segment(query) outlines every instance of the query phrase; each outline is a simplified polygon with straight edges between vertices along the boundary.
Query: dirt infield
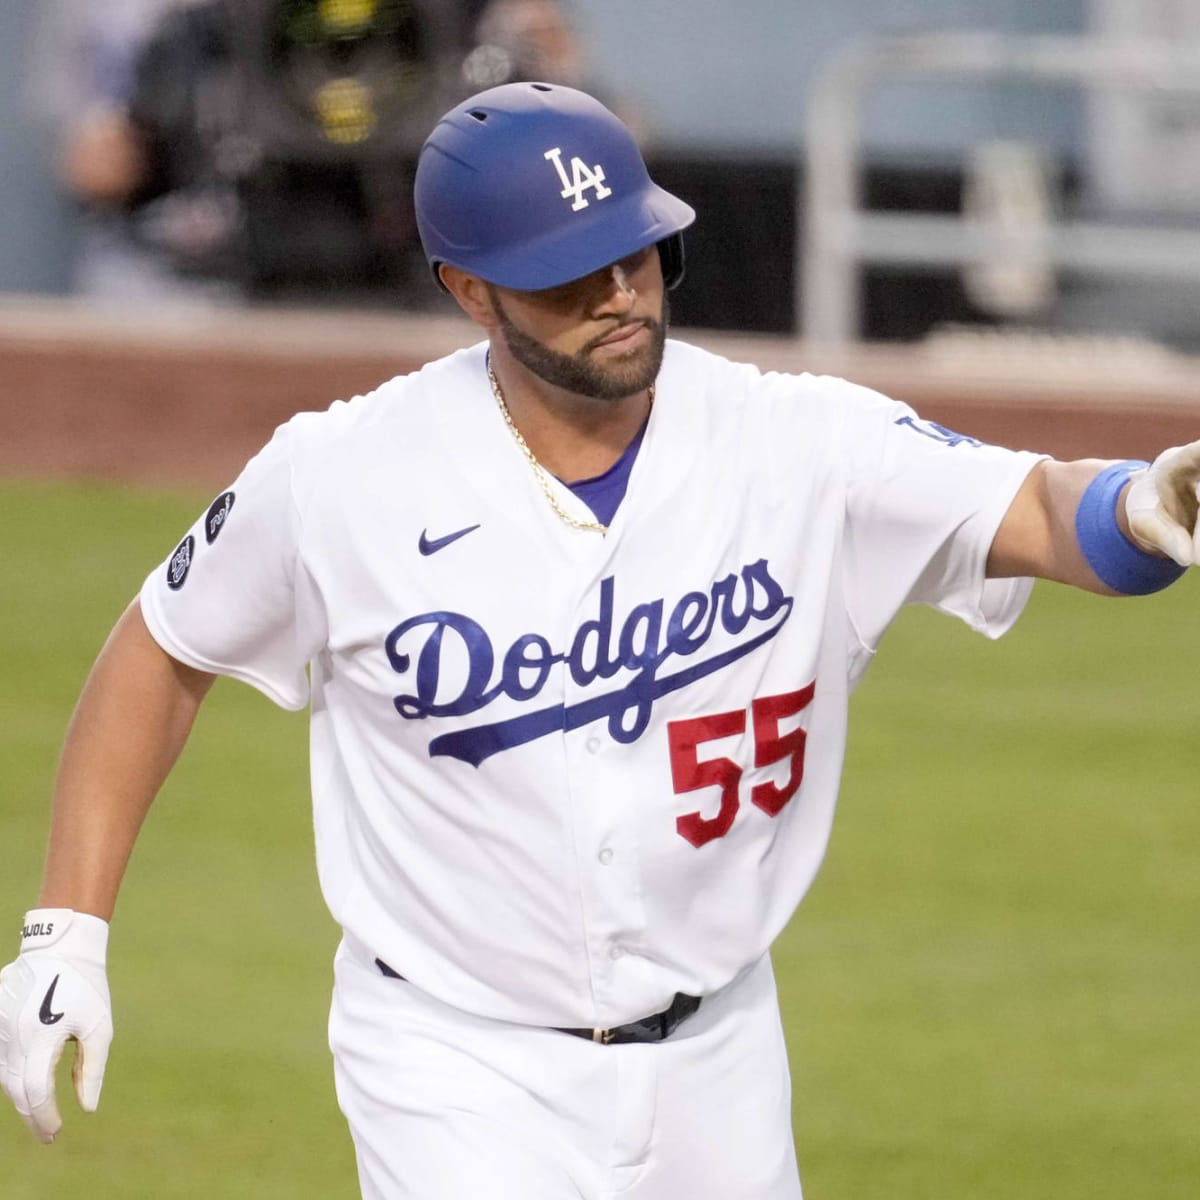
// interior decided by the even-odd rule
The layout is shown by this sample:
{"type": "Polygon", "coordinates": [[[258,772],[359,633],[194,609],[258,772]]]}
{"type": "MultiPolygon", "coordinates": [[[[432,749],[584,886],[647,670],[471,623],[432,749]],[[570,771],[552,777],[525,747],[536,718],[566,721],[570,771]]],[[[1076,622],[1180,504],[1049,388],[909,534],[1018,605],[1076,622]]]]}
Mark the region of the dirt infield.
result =
{"type": "MultiPolygon", "coordinates": [[[[474,326],[441,318],[339,312],[100,313],[63,302],[11,298],[0,302],[0,473],[19,476],[117,479],[159,485],[216,488],[228,481],[278,424],[298,410],[322,409],[478,338],[474,326]]],[[[1156,449],[1200,436],[1200,361],[1153,347],[1115,342],[1067,342],[977,334],[945,337],[910,347],[863,346],[837,352],[774,337],[739,338],[685,329],[678,336],[767,369],[838,374],[912,403],[923,416],[988,441],[1065,456],[1152,457],[1156,449]]]]}

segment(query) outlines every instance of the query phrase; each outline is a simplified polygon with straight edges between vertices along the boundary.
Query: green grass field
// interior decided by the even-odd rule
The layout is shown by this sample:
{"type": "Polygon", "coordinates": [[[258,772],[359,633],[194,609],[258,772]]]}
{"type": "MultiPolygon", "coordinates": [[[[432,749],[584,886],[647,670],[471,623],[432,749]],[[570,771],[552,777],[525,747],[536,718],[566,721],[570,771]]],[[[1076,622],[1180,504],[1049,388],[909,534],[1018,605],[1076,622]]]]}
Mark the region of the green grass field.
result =
{"type": "MultiPolygon", "coordinates": [[[[792,1058],[796,1134],[807,1200],[1194,1198],[1200,1185],[1200,814],[1196,802],[1200,583],[1191,580],[1146,601],[1101,601],[1042,585],[1013,635],[995,645],[925,610],[903,615],[854,701],[849,761],[833,843],[822,875],[776,952],[792,1058]]],[[[222,680],[144,831],[114,923],[110,959],[118,1031],[99,1114],[83,1118],[64,1079],[59,1088],[67,1129],[54,1147],[38,1146],[7,1107],[0,1111],[0,1195],[6,1200],[227,1200],[355,1197],[353,1156],[334,1095],[324,1028],[336,932],[317,895],[309,829],[305,717],[282,713],[248,688],[222,680]]],[[[6,593],[0,612],[0,914],[9,913],[8,960],[39,879],[52,774],[63,728],[88,665],[124,603],[209,497],[0,483],[0,558],[6,593]]]]}

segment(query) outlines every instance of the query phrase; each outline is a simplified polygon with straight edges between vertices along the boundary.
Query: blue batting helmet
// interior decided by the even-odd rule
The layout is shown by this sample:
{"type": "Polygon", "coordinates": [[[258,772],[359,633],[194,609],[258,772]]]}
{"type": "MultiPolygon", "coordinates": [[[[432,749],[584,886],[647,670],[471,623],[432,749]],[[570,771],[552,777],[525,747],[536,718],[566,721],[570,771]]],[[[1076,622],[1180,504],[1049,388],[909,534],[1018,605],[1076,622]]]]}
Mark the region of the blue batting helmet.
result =
{"type": "Polygon", "coordinates": [[[464,101],[443,117],[426,140],[420,154],[415,181],[415,209],[422,244],[436,279],[440,264],[449,263],[497,285],[518,290],[541,290],[569,282],[655,243],[659,244],[666,287],[675,287],[683,277],[682,230],[696,218],[691,207],[652,182],[632,134],[618,118],[593,97],[570,87],[523,81],[492,88],[464,101]]]}

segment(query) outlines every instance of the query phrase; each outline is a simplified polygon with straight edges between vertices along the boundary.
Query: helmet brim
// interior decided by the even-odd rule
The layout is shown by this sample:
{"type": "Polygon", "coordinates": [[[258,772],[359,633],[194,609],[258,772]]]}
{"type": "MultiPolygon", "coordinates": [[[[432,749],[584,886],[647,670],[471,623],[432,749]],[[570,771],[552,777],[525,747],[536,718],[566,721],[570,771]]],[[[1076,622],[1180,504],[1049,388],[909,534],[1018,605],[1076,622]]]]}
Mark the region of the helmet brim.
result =
{"type": "Polygon", "coordinates": [[[610,205],[603,201],[593,202],[597,210],[583,237],[578,225],[565,228],[561,225],[515,247],[505,247],[488,254],[471,254],[469,264],[446,257],[434,262],[435,278],[440,262],[448,262],[495,285],[519,291],[538,291],[560,286],[583,277],[682,231],[695,220],[695,212],[689,205],[651,182],[639,193],[610,205]]]}

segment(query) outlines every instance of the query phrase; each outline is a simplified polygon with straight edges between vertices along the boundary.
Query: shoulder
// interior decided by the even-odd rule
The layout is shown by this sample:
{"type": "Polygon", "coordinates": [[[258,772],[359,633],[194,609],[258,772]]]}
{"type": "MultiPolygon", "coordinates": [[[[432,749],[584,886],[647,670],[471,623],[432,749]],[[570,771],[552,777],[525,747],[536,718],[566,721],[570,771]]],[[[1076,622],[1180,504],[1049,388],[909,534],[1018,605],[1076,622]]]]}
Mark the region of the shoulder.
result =
{"type": "Polygon", "coordinates": [[[333,403],[325,410],[300,412],[277,429],[272,444],[278,443],[297,476],[329,474],[353,465],[366,452],[385,453],[395,458],[411,459],[423,455],[445,419],[446,411],[459,406],[483,378],[486,345],[482,343],[431,362],[414,372],[391,378],[370,392],[333,403]]]}
{"type": "Polygon", "coordinates": [[[730,413],[741,410],[768,423],[835,424],[841,428],[848,422],[860,421],[885,423],[905,407],[883,394],[838,377],[802,372],[765,371],[753,363],[733,360],[693,344],[671,339],[667,343],[659,390],[684,392],[693,404],[698,400],[730,413]]]}
{"type": "Polygon", "coordinates": [[[689,342],[668,338],[665,345],[663,363],[659,379],[659,389],[676,387],[698,390],[705,394],[731,390],[741,391],[753,385],[754,381],[761,378],[761,372],[752,364],[734,361],[689,342]]]}
{"type": "Polygon", "coordinates": [[[370,392],[344,400],[337,400],[325,410],[298,413],[287,422],[297,445],[316,440],[327,450],[341,441],[365,435],[378,428],[402,423],[409,427],[417,427],[433,419],[439,405],[449,405],[475,381],[483,377],[485,345],[479,344],[428,363],[416,371],[389,379],[370,392]]]}

